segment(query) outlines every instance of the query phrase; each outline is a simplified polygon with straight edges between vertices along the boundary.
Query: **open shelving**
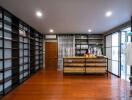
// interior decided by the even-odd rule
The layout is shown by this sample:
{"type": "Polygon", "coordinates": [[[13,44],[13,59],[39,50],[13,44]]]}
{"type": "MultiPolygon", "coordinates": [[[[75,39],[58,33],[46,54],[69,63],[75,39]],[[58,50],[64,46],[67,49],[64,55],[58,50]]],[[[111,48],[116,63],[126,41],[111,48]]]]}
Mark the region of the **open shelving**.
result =
{"type": "Polygon", "coordinates": [[[25,23],[21,20],[16,17],[6,10],[2,8],[0,8],[0,97],[1,97],[6,94],[11,90],[27,79],[34,73],[39,69],[42,68],[43,64],[42,65],[43,61],[43,35],[25,23]],[[39,54],[34,53],[39,50],[39,54]],[[38,65],[36,64],[37,60],[39,62],[38,65]],[[37,38],[39,39],[37,40],[35,40],[35,38],[37,38]],[[35,59],[36,55],[38,59],[35,59]],[[39,35],[36,37],[36,35],[37,34],[39,35]],[[38,47],[38,49],[35,48],[38,47]],[[37,70],[34,69],[36,68],[37,70]]]}
{"type": "Polygon", "coordinates": [[[75,55],[77,56],[81,56],[85,54],[86,52],[91,53],[92,53],[96,54],[97,50],[97,49],[101,49],[102,53],[103,52],[102,47],[103,49],[103,36],[100,34],[79,34],[81,35],[77,34],[79,35],[75,35],[75,55]]]}
{"type": "Polygon", "coordinates": [[[30,59],[29,51],[30,47],[29,49],[29,44],[30,42],[29,37],[30,29],[25,25],[23,25],[25,24],[21,22],[19,25],[20,29],[19,30],[19,59],[20,57],[19,62],[19,74],[20,72],[19,77],[20,82],[21,82],[28,78],[29,74],[30,74],[29,70],[30,62],[29,57],[30,59]]]}
{"type": "Polygon", "coordinates": [[[85,52],[86,54],[86,52],[88,49],[88,35],[86,34],[82,35],[75,35],[75,50],[76,48],[75,53],[76,56],[82,56],[85,52]]]}

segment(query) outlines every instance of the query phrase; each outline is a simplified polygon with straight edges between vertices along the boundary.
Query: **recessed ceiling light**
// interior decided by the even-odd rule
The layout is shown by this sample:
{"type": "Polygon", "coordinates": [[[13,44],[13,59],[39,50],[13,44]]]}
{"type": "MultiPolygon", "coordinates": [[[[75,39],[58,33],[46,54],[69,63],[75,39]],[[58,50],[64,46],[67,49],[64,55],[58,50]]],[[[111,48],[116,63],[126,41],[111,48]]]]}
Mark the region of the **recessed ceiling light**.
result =
{"type": "Polygon", "coordinates": [[[37,11],[36,14],[37,17],[41,18],[43,15],[41,11],[37,11]]]}
{"type": "Polygon", "coordinates": [[[50,29],[49,32],[52,33],[55,31],[52,29],[50,29]]]}
{"type": "Polygon", "coordinates": [[[109,12],[106,12],[105,16],[108,17],[112,16],[112,12],[111,11],[107,11],[109,12]]]}
{"type": "Polygon", "coordinates": [[[90,29],[88,29],[88,32],[91,33],[93,31],[90,29]]]}

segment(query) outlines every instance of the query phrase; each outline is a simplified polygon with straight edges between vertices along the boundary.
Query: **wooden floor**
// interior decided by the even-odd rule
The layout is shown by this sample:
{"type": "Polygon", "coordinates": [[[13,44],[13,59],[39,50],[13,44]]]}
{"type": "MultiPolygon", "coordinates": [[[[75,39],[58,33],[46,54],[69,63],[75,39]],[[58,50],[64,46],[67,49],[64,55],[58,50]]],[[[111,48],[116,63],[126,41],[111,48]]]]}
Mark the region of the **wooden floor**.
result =
{"type": "Polygon", "coordinates": [[[40,70],[39,72],[34,75],[29,79],[26,81],[21,85],[15,89],[10,93],[3,98],[2,100],[130,100],[126,97],[129,97],[129,91],[130,90],[125,88],[127,87],[129,88],[129,84],[118,78],[114,76],[111,75],[110,74],[108,80],[106,76],[87,75],[79,75],[63,76],[63,74],[62,72],[52,71],[46,70],[48,71],[40,70]]]}

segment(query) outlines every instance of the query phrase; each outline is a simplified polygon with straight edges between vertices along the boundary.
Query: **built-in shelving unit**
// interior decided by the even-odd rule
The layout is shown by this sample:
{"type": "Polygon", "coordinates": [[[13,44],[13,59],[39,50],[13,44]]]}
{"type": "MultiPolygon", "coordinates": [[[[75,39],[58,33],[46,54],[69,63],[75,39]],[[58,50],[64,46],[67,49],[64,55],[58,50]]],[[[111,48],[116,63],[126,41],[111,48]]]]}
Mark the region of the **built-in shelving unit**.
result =
{"type": "Polygon", "coordinates": [[[35,71],[40,69],[43,64],[43,38],[41,37],[44,37],[40,34],[36,32],[35,35],[35,71]]]}
{"type": "Polygon", "coordinates": [[[43,35],[13,15],[4,9],[2,8],[0,8],[0,95],[1,97],[6,94],[11,90],[17,86],[38,70],[43,67],[43,35]]]}
{"type": "Polygon", "coordinates": [[[19,58],[20,56],[19,63],[19,67],[20,65],[19,71],[20,75],[19,73],[19,78],[20,82],[21,82],[28,78],[29,74],[30,74],[29,70],[30,66],[29,68],[30,64],[30,62],[29,57],[30,59],[29,50],[30,50],[29,45],[30,42],[29,37],[30,29],[25,25],[23,25],[25,24],[21,22],[19,25],[20,29],[19,30],[19,58]]]}
{"type": "Polygon", "coordinates": [[[103,49],[103,36],[100,34],[82,34],[78,35],[75,35],[75,50],[76,48],[75,53],[76,56],[81,56],[85,54],[86,52],[96,54],[97,53],[97,49],[101,49],[102,53],[103,52],[102,47],[103,49]]]}
{"type": "Polygon", "coordinates": [[[86,34],[87,35],[80,34],[82,35],[75,35],[75,50],[76,48],[75,53],[76,56],[81,56],[86,53],[86,52],[88,49],[88,35],[86,34]]]}

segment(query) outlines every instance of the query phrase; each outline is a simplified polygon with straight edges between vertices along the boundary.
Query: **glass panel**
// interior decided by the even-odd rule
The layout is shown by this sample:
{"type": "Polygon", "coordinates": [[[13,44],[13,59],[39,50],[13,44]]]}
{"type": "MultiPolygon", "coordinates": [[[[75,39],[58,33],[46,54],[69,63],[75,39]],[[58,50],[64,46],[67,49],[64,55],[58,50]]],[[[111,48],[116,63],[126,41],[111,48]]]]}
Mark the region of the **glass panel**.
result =
{"type": "Polygon", "coordinates": [[[9,16],[4,16],[4,20],[9,21],[7,22],[12,22],[11,18],[7,17],[9,16]]]}
{"type": "Polygon", "coordinates": [[[12,65],[11,60],[5,60],[4,62],[5,68],[11,67],[11,63],[12,65]]]}
{"type": "Polygon", "coordinates": [[[9,49],[4,49],[4,57],[7,58],[11,58],[12,56],[11,52],[13,52],[9,49]]]}
{"type": "Polygon", "coordinates": [[[22,73],[19,77],[20,81],[23,77],[23,74],[22,73]]]}
{"type": "Polygon", "coordinates": [[[12,75],[12,71],[10,70],[8,71],[6,71],[4,75],[4,78],[10,77],[12,75]]]}
{"type": "Polygon", "coordinates": [[[0,10],[0,18],[2,18],[2,12],[0,10]]]}
{"type": "Polygon", "coordinates": [[[20,54],[20,57],[24,56],[23,55],[23,50],[19,50],[20,54]]]}
{"type": "Polygon", "coordinates": [[[118,61],[112,61],[112,73],[116,75],[119,75],[119,68],[118,63],[119,65],[118,61]]]}
{"type": "Polygon", "coordinates": [[[122,32],[121,35],[121,43],[123,43],[123,45],[126,41],[126,32],[122,32]]]}
{"type": "Polygon", "coordinates": [[[20,58],[19,62],[20,60],[20,62],[18,63],[23,64],[23,58],[20,58]]]}
{"type": "Polygon", "coordinates": [[[112,49],[110,48],[106,48],[106,56],[108,59],[112,59],[112,49]]]}
{"type": "Polygon", "coordinates": [[[112,45],[112,35],[108,35],[107,37],[106,35],[106,47],[111,47],[112,45]]]}
{"type": "Polygon", "coordinates": [[[0,40],[0,47],[4,47],[2,46],[3,42],[4,41],[0,40]]]}
{"type": "Polygon", "coordinates": [[[112,35],[112,46],[119,46],[119,39],[118,32],[117,32],[113,34],[112,35]]]}
{"type": "Polygon", "coordinates": [[[125,56],[125,49],[127,45],[127,43],[131,42],[131,36],[128,36],[127,33],[131,31],[131,30],[130,26],[129,28],[124,28],[126,29],[121,30],[121,78],[126,80],[129,81],[131,80],[129,80],[130,74],[130,66],[128,66],[126,65],[125,56]]]}
{"type": "Polygon", "coordinates": [[[39,61],[36,61],[36,64],[39,64],[39,61]]]}
{"type": "Polygon", "coordinates": [[[0,73],[0,81],[3,80],[3,73],[0,73]]]}
{"type": "Polygon", "coordinates": [[[28,57],[24,57],[24,63],[28,62],[28,57]]]}
{"type": "Polygon", "coordinates": [[[19,41],[20,39],[20,42],[23,42],[23,37],[20,37],[19,41]]]}
{"type": "Polygon", "coordinates": [[[11,80],[5,83],[5,89],[11,86],[12,85],[12,81],[11,80]]]}
{"type": "Polygon", "coordinates": [[[112,72],[112,61],[110,60],[108,60],[108,71],[112,72]]]}
{"type": "Polygon", "coordinates": [[[24,75],[24,77],[28,76],[28,72],[25,72],[24,75]]]}
{"type": "Polygon", "coordinates": [[[28,69],[28,65],[26,65],[28,64],[24,65],[24,69],[28,69]]]}
{"type": "Polygon", "coordinates": [[[11,26],[4,24],[4,29],[11,31],[12,31],[11,26]]]}
{"type": "Polygon", "coordinates": [[[23,49],[23,43],[19,43],[19,48],[22,49],[23,49]]]}
{"type": "Polygon", "coordinates": [[[112,47],[112,60],[114,60],[118,61],[119,57],[119,54],[118,47],[112,47]]]}
{"type": "Polygon", "coordinates": [[[27,49],[28,48],[28,44],[24,44],[24,49],[27,49]]]}
{"type": "Polygon", "coordinates": [[[4,69],[3,68],[3,61],[0,61],[0,70],[4,69]]]}
{"type": "Polygon", "coordinates": [[[2,28],[2,22],[0,22],[0,28],[2,28]]]}
{"type": "Polygon", "coordinates": [[[4,91],[3,90],[3,85],[0,85],[0,92],[4,91]]]}
{"type": "Polygon", "coordinates": [[[28,56],[28,50],[24,50],[24,56],[28,56]]]}
{"type": "Polygon", "coordinates": [[[35,60],[39,59],[39,56],[34,57],[37,59],[35,60]]]}
{"type": "Polygon", "coordinates": [[[3,59],[3,51],[4,50],[0,49],[0,59],[3,59]]]}
{"type": "Polygon", "coordinates": [[[11,41],[4,40],[5,42],[4,43],[4,47],[7,48],[11,48],[11,41]]]}
{"type": "Polygon", "coordinates": [[[0,29],[0,37],[3,37],[2,32],[0,29]]]}
{"type": "Polygon", "coordinates": [[[37,49],[36,52],[37,56],[39,53],[39,51],[37,49]]]}
{"type": "Polygon", "coordinates": [[[4,37],[7,38],[11,39],[12,38],[11,33],[4,32],[4,37]]]}
{"type": "Polygon", "coordinates": [[[21,72],[23,70],[23,66],[20,66],[19,68],[19,72],[21,72]]]}

